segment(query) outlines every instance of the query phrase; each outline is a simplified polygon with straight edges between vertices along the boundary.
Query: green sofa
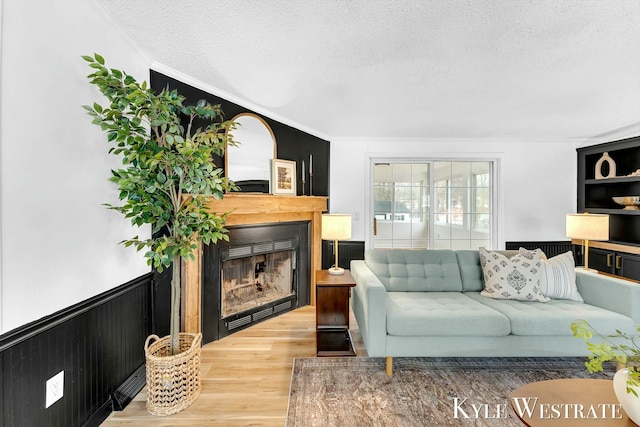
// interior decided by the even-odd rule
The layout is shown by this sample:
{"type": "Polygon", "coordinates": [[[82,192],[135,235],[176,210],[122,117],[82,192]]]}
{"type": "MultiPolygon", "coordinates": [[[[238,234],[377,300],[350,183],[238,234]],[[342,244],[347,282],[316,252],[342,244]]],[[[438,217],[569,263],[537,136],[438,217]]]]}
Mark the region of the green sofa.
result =
{"type": "Polygon", "coordinates": [[[365,251],[365,259],[352,261],[350,268],[356,283],[352,296],[352,307],[369,357],[387,357],[387,375],[392,375],[392,357],[486,357],[583,356],[588,354],[586,343],[573,336],[570,325],[574,320],[585,319],[603,334],[615,333],[616,329],[632,332],[635,323],[640,323],[640,285],[608,276],[576,269],[576,286],[584,302],[556,299],[546,302],[491,299],[480,295],[484,282],[478,251],[462,250],[374,250],[365,251]]]}

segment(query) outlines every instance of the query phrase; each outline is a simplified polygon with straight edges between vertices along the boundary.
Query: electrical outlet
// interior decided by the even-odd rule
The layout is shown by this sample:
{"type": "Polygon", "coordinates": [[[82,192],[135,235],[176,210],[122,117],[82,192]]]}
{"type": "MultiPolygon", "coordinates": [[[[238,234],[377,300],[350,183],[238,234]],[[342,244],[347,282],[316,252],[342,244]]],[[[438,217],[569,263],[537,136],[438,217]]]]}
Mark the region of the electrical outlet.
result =
{"type": "Polygon", "coordinates": [[[60,371],[60,372],[46,381],[46,404],[45,408],[50,407],[54,403],[63,397],[64,389],[64,371],[60,371]]]}

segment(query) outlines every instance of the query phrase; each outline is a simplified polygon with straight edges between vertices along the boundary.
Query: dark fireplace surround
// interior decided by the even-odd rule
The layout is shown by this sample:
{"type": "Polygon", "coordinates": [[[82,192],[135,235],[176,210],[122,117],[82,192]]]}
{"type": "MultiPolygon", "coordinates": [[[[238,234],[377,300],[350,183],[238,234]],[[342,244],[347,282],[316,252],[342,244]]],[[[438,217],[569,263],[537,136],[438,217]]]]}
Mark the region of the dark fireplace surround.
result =
{"type": "Polygon", "coordinates": [[[310,245],[311,231],[309,221],[289,222],[232,226],[228,227],[229,233],[229,242],[220,241],[216,244],[203,246],[202,271],[202,325],[203,343],[214,341],[267,319],[310,303],[310,275],[311,253],[310,245]],[[224,261],[245,256],[249,257],[278,252],[283,248],[294,252],[293,260],[292,293],[264,303],[256,303],[254,307],[244,308],[236,313],[223,317],[222,265],[224,261]]]}

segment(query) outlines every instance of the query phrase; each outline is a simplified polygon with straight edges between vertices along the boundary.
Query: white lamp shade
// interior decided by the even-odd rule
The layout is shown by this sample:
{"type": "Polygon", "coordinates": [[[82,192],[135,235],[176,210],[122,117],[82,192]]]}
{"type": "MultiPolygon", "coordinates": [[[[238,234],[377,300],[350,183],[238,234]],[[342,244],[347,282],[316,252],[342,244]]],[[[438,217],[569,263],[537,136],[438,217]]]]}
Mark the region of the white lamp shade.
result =
{"type": "Polygon", "coordinates": [[[322,230],[321,235],[323,240],[329,240],[333,241],[340,240],[347,240],[351,239],[351,215],[347,214],[323,214],[321,224],[322,230]]]}
{"type": "Polygon", "coordinates": [[[567,214],[566,219],[566,236],[573,239],[588,240],[595,240],[600,241],[609,239],[609,215],[603,214],[578,214],[567,214]]]}

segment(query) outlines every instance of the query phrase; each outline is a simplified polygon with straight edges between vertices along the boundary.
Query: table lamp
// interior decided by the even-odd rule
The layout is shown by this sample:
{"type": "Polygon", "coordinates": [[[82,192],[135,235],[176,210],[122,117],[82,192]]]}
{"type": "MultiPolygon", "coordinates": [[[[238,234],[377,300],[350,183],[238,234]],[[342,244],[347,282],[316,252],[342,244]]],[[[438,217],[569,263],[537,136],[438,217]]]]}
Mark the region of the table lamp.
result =
{"type": "Polygon", "coordinates": [[[328,273],[334,275],[339,275],[344,274],[344,269],[338,266],[338,240],[349,240],[351,237],[351,215],[347,214],[322,214],[321,229],[321,238],[324,240],[334,241],[335,265],[328,269],[328,273]]]}
{"type": "Polygon", "coordinates": [[[609,239],[609,215],[601,214],[576,213],[576,214],[566,214],[566,236],[573,239],[579,239],[584,241],[584,269],[589,270],[588,266],[589,248],[589,240],[598,240],[600,241],[609,239]]]}

